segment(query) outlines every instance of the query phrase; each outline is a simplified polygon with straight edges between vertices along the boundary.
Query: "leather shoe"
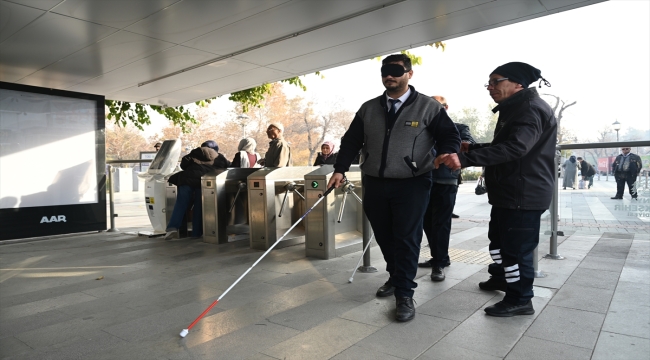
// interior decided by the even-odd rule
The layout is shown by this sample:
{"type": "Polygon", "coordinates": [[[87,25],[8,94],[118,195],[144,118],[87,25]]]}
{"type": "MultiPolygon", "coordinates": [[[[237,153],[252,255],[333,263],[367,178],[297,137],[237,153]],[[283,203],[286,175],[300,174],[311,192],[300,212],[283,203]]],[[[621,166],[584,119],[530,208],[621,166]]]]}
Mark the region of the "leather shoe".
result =
{"type": "Polygon", "coordinates": [[[415,316],[415,312],[414,301],[412,297],[397,297],[396,300],[396,320],[400,322],[404,322],[412,320],[415,316]]]}
{"type": "Polygon", "coordinates": [[[445,275],[444,271],[442,267],[433,267],[432,271],[431,276],[430,275],[432,281],[441,281],[445,280],[445,275]]]}
{"type": "Polygon", "coordinates": [[[394,294],[395,288],[391,283],[389,279],[385,284],[378,288],[376,295],[378,297],[386,297],[391,296],[394,294]]]}
{"type": "Polygon", "coordinates": [[[622,197],[618,197],[614,196],[616,197],[612,197],[609,199],[622,199],[622,197]]]}
{"type": "MultiPolygon", "coordinates": [[[[418,267],[425,268],[431,268],[432,266],[432,262],[431,264],[430,260],[429,260],[422,262],[418,263],[418,267]]],[[[446,267],[447,267],[451,265],[450,262],[448,262],[443,266],[446,267]]]]}
{"type": "Polygon", "coordinates": [[[459,215],[452,213],[451,216],[453,218],[459,218],[459,215]]]}
{"type": "Polygon", "coordinates": [[[515,305],[502,301],[495,304],[484,309],[487,315],[499,317],[510,317],[518,315],[533,315],[535,312],[531,299],[526,304],[520,305],[515,305]]]}
{"type": "Polygon", "coordinates": [[[479,283],[479,288],[483,290],[490,291],[500,290],[505,292],[507,288],[507,282],[505,281],[498,281],[493,279],[495,278],[490,278],[489,280],[482,282],[479,283]]]}

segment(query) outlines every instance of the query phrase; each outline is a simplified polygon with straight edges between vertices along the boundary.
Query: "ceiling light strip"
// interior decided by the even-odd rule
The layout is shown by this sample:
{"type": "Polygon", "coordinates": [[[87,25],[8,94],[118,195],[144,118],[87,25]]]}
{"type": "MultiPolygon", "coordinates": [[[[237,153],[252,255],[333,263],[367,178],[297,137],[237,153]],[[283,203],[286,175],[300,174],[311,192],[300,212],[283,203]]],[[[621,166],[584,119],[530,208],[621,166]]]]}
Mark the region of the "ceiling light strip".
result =
{"type": "Polygon", "coordinates": [[[167,78],[201,67],[239,55],[264,47],[299,36],[339,23],[379,10],[407,1],[408,0],[396,0],[383,5],[378,6],[368,9],[337,19],[288,35],[278,38],[269,41],[225,55],[191,66],[138,84],[139,87],[167,78]]]}

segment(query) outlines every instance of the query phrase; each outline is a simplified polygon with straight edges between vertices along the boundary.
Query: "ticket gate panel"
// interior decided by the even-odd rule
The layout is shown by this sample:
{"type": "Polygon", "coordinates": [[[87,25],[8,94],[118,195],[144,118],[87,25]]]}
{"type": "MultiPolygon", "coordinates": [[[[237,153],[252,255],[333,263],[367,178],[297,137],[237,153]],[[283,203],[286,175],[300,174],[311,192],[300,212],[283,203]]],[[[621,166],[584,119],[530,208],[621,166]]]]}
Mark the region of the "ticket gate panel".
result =
{"type": "MultiPolygon", "coordinates": [[[[286,167],[284,168],[262,168],[248,177],[248,183],[250,230],[250,240],[251,248],[265,250],[274,244],[306,211],[304,201],[300,196],[304,190],[304,175],[316,167],[286,167]]],[[[284,247],[303,243],[305,234],[304,223],[299,223],[276,247],[284,247]]]]}
{"type": "MultiPolygon", "coordinates": [[[[358,251],[363,240],[363,207],[351,193],[346,196],[343,204],[344,192],[341,187],[334,191],[314,209],[306,219],[306,256],[327,259],[353,252],[358,251]],[[341,223],[337,222],[340,215],[341,223]]],[[[306,191],[306,208],[310,207],[321,197],[324,192],[333,172],[333,166],[324,166],[319,169],[305,175],[306,191]]],[[[354,187],[353,191],[357,196],[362,197],[362,190],[361,173],[358,167],[353,167],[346,173],[346,177],[354,187]]]]}
{"type": "Polygon", "coordinates": [[[218,169],[203,176],[201,180],[202,185],[203,209],[204,242],[213,243],[228,243],[228,234],[240,234],[249,232],[248,201],[248,192],[246,188],[246,180],[249,175],[259,170],[259,168],[234,168],[232,169],[218,169]]]}

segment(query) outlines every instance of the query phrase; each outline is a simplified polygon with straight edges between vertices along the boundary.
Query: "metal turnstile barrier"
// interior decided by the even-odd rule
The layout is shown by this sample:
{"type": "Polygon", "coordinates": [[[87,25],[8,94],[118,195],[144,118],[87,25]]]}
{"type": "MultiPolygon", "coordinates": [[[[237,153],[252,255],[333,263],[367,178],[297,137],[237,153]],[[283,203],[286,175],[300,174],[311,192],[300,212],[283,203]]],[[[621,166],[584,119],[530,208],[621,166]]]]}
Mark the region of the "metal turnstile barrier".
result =
{"type": "Polygon", "coordinates": [[[203,241],[207,243],[214,243],[223,244],[229,241],[228,234],[245,234],[250,232],[248,209],[247,177],[261,168],[232,168],[217,170],[204,175],[201,180],[202,187],[203,221],[203,241]]]}
{"type": "MultiPolygon", "coordinates": [[[[364,217],[362,202],[362,183],[361,178],[362,174],[358,166],[354,166],[346,173],[347,183],[343,186],[330,193],[324,201],[312,211],[306,219],[306,238],[305,242],[306,256],[324,259],[328,259],[341,256],[362,249],[364,229],[363,223],[364,217]]],[[[311,207],[322,195],[327,189],[327,185],[334,171],[332,165],[326,165],[305,175],[307,209],[311,207]]]]}
{"type": "MultiPolygon", "coordinates": [[[[309,166],[301,167],[262,168],[247,177],[250,233],[250,245],[252,249],[266,250],[303,215],[307,208],[301,191],[304,191],[304,175],[317,168],[309,166]]],[[[276,248],[299,244],[305,242],[305,226],[303,221],[295,227],[276,248]]]]}

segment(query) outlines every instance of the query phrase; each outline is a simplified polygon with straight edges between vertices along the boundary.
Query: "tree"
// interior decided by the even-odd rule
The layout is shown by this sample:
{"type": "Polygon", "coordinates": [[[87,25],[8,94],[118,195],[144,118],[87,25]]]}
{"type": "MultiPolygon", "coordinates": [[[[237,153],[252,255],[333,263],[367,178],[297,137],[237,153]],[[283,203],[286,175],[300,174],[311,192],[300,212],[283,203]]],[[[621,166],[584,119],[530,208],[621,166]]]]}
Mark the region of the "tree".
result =
{"type": "Polygon", "coordinates": [[[205,109],[201,109],[197,112],[196,121],[189,124],[186,124],[185,131],[179,126],[170,125],[162,129],[162,135],[150,138],[150,142],[154,142],[162,140],[176,139],[180,139],[181,141],[183,152],[200,146],[200,144],[207,140],[215,140],[220,146],[220,152],[222,152],[222,145],[219,141],[219,128],[212,125],[211,119],[211,115],[215,115],[205,109]]]}
{"type": "MultiPolygon", "coordinates": [[[[143,125],[151,125],[148,109],[156,112],[164,116],[168,119],[175,125],[180,127],[183,132],[187,132],[189,124],[195,124],[196,120],[188,107],[184,106],[172,107],[135,103],[113,100],[105,100],[105,105],[108,111],[107,120],[113,120],[115,125],[125,127],[130,123],[141,131],[144,130],[143,125]]],[[[203,107],[210,103],[212,99],[207,99],[195,102],[196,105],[203,107]]]]}
{"type": "MultiPolygon", "coordinates": [[[[140,151],[152,151],[151,143],[147,141],[133,125],[120,126],[107,122],[106,126],[105,139],[106,160],[122,160],[139,159],[140,155],[140,151]]],[[[132,166],[132,164],[121,164],[122,166],[127,167],[132,166]]]]}
{"type": "Polygon", "coordinates": [[[557,143],[561,144],[570,139],[575,139],[575,136],[563,137],[566,135],[571,133],[567,130],[562,128],[561,123],[565,110],[577,103],[577,101],[572,101],[574,102],[568,104],[558,96],[550,94],[540,94],[543,96],[549,96],[555,98],[555,105],[552,105],[552,110],[555,115],[557,120],[558,136],[557,143]]]}
{"type": "MultiPolygon", "coordinates": [[[[190,132],[191,124],[197,124],[197,120],[190,110],[192,108],[187,106],[170,107],[136,103],[114,100],[105,100],[105,104],[108,110],[107,118],[119,126],[126,126],[129,122],[140,130],[144,130],[143,125],[151,125],[149,110],[154,111],[162,115],[172,122],[173,125],[179,127],[183,133],[190,132]]],[[[251,107],[259,107],[265,96],[271,94],[274,88],[271,84],[262,84],[262,85],[230,94],[229,100],[237,102],[241,105],[243,112],[247,112],[251,107]]],[[[300,87],[303,91],[307,91],[305,87],[298,76],[279,81],[300,87]]],[[[200,108],[208,106],[215,97],[198,101],[193,103],[200,108]]],[[[320,76],[320,71],[315,73],[320,76]]]]}
{"type": "Polygon", "coordinates": [[[492,112],[491,109],[495,107],[495,104],[489,104],[487,110],[480,114],[478,109],[474,108],[465,108],[461,109],[460,113],[451,113],[450,116],[454,122],[461,123],[469,126],[472,137],[479,143],[488,143],[492,141],[498,118],[498,115],[492,112]]]}

